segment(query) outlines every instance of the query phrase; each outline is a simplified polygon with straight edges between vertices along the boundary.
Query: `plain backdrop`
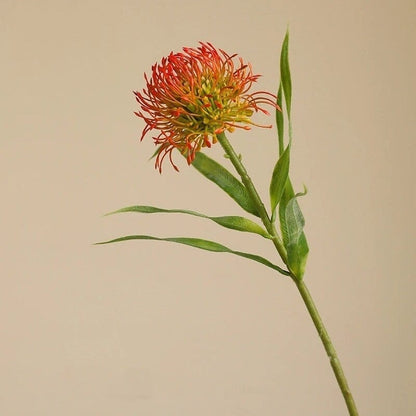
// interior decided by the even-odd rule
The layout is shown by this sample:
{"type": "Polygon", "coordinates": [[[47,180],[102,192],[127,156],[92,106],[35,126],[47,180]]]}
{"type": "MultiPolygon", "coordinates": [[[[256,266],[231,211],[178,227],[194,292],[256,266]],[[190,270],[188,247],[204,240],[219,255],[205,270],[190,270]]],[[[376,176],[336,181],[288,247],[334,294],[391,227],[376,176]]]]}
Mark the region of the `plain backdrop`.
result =
{"type": "MultiPolygon", "coordinates": [[[[181,173],[174,172],[167,164],[161,176],[148,160],[154,149],[150,137],[139,143],[143,122],[132,114],[137,109],[132,90],[144,88],[143,73],[169,52],[207,40],[230,53],[239,53],[262,77],[255,88],[275,92],[279,81],[278,58],[286,27],[290,28],[290,59],[293,81],[293,130],[292,178],[297,191],[307,185],[309,193],[302,201],[310,254],[305,277],[335,344],[362,416],[416,415],[415,202],[414,170],[415,142],[416,5],[414,0],[387,1],[293,1],[82,0],[0,0],[0,159],[1,185],[0,226],[0,414],[7,416],[136,416],[276,416],[328,416],[348,414],[324,351],[295,286],[289,280],[256,263],[226,254],[216,254],[162,242],[131,242],[95,247],[94,242],[129,234],[201,237],[218,241],[234,249],[257,253],[278,262],[272,246],[263,238],[226,230],[202,219],[175,215],[124,215],[103,217],[104,213],[129,205],[141,204],[190,209],[213,215],[243,215],[241,209],[221,191],[177,158],[181,173]]],[[[276,130],[255,129],[229,136],[265,200],[276,155],[276,130]]],[[[225,162],[217,145],[208,154],[225,162]]],[[[258,122],[274,123],[273,117],[258,117],[258,122]]]]}

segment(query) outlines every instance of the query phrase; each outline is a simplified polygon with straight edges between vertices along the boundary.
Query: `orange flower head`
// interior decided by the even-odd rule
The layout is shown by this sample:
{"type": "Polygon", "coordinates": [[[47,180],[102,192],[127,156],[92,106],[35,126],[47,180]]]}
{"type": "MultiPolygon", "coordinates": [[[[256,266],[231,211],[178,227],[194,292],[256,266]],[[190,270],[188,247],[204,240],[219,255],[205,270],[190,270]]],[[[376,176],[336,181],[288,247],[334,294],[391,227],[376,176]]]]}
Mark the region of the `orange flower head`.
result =
{"type": "Polygon", "coordinates": [[[232,132],[237,128],[249,130],[251,125],[262,127],[272,127],[252,123],[251,117],[255,111],[270,114],[263,108],[264,104],[277,108],[275,95],[262,91],[249,93],[251,86],[260,76],[253,74],[251,64],[246,64],[236,54],[230,55],[208,43],[202,43],[196,48],[183,47],[183,52],[176,53],[172,52],[159,63],[152,66],[152,72],[150,78],[145,74],[146,88],[139,92],[134,92],[141,109],[136,115],[144,120],[146,125],[142,132],[141,141],[145,135],[153,130],[159,131],[159,135],[153,138],[158,148],[155,166],[161,171],[163,161],[167,155],[174,168],[178,170],[172,159],[172,151],[176,148],[185,156],[189,165],[193,162],[196,153],[203,147],[209,147],[216,142],[216,135],[225,131],[232,132]]]}

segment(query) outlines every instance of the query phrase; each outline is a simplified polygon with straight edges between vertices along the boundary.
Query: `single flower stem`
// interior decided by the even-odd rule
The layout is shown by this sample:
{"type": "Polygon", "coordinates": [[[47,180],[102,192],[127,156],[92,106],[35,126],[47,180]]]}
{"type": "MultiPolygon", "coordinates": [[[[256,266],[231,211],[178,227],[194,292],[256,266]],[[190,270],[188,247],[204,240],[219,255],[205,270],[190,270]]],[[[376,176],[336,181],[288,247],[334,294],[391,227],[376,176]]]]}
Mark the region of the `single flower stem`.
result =
{"type": "Polygon", "coordinates": [[[256,206],[259,215],[267,231],[270,235],[277,250],[284,263],[287,264],[287,253],[273,223],[272,223],[261,199],[256,189],[239,157],[234,150],[224,133],[217,134],[218,141],[221,145],[228,156],[233,165],[240,176],[242,181],[256,206]]]}
{"type": "MultiPolygon", "coordinates": [[[[341,391],[346,403],[350,416],[359,416],[353,397],[350,390],[340,362],[334,347],[309,291],[302,279],[299,279],[291,273],[290,275],[297,287],[322,342],[329,359],[332,368],[341,391]]],[[[287,253],[274,225],[271,221],[262,201],[243,164],[226,137],[224,133],[219,133],[217,138],[239,175],[257,208],[258,213],[278,252],[284,263],[288,266],[287,253]]]]}
{"type": "Polygon", "coordinates": [[[359,416],[356,406],[341,365],[335,349],[329,336],[310,293],[303,280],[293,279],[300,293],[316,329],[323,344],[330,361],[330,363],[346,403],[350,416],[359,416]]]}

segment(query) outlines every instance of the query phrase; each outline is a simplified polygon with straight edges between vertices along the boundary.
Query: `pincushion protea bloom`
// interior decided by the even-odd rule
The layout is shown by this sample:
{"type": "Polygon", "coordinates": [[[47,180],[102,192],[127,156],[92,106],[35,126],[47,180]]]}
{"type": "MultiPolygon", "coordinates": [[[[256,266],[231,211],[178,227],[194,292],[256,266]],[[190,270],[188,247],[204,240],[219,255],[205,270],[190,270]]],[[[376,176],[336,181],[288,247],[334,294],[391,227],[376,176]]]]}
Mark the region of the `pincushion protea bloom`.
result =
{"type": "Polygon", "coordinates": [[[159,146],[155,166],[161,171],[163,159],[168,156],[174,168],[178,170],[172,159],[172,152],[176,147],[186,158],[190,165],[201,147],[209,147],[216,142],[216,135],[225,131],[232,132],[237,128],[249,130],[251,125],[262,127],[272,127],[255,124],[251,120],[252,113],[260,111],[269,114],[263,107],[264,104],[276,107],[276,95],[262,91],[249,93],[251,86],[260,76],[253,74],[251,64],[245,64],[242,59],[235,54],[229,55],[221,49],[216,49],[212,44],[200,42],[200,46],[196,48],[183,47],[183,52],[176,53],[172,52],[159,63],[152,66],[152,73],[149,78],[145,73],[146,87],[142,92],[133,92],[142,110],[134,113],[146,122],[141,138],[153,130],[159,130],[158,136],[153,137],[155,144],[159,146]]]}

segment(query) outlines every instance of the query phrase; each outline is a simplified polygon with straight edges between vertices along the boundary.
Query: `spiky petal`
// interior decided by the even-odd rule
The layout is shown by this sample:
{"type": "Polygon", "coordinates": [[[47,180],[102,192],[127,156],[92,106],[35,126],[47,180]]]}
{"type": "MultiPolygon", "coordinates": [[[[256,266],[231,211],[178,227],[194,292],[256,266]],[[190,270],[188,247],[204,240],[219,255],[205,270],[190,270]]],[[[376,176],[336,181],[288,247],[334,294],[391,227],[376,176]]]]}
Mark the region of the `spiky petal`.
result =
{"type": "Polygon", "coordinates": [[[200,43],[200,47],[194,48],[184,47],[182,52],[170,54],[162,59],[160,63],[153,65],[150,78],[145,74],[146,88],[139,92],[134,92],[137,101],[140,105],[140,111],[134,113],[147,123],[142,132],[141,140],[154,129],[160,133],[153,137],[155,144],[159,146],[155,165],[161,172],[163,160],[168,157],[174,168],[178,170],[172,159],[172,151],[177,148],[186,158],[189,165],[193,162],[196,153],[203,147],[209,147],[216,142],[216,135],[225,131],[232,132],[237,128],[248,130],[254,125],[260,127],[272,127],[255,124],[251,120],[252,113],[260,111],[265,114],[269,114],[263,105],[270,105],[276,108],[276,96],[264,91],[249,93],[251,86],[260,76],[254,74],[250,64],[245,64],[242,59],[235,54],[229,55],[221,49],[216,49],[211,43],[200,43]]]}

